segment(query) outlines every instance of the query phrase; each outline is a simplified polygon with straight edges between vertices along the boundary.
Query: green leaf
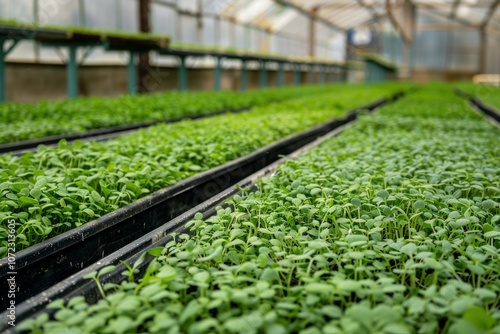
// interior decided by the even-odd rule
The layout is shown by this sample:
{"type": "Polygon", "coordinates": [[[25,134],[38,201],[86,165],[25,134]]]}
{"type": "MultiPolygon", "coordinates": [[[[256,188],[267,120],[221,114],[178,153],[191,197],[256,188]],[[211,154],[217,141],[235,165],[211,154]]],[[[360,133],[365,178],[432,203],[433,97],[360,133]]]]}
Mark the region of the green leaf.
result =
{"type": "Polygon", "coordinates": [[[96,271],[89,273],[83,276],[84,279],[96,279],[98,274],[98,272],[96,271]]]}
{"type": "Polygon", "coordinates": [[[112,265],[105,267],[100,270],[98,276],[100,277],[106,274],[113,272],[116,268],[116,266],[112,265]]]}
{"type": "Polygon", "coordinates": [[[310,293],[318,293],[320,294],[333,292],[334,291],[334,287],[330,285],[322,283],[310,283],[305,286],[305,290],[310,293]]]}
{"type": "Polygon", "coordinates": [[[54,301],[47,305],[47,308],[52,309],[60,309],[64,308],[64,300],[62,299],[58,299],[54,301]]]}
{"type": "Polygon", "coordinates": [[[414,207],[417,211],[418,210],[424,209],[426,205],[425,202],[421,201],[422,200],[418,200],[414,203],[414,207]]]}
{"type": "Polygon", "coordinates": [[[28,197],[20,197],[18,203],[21,207],[31,206],[33,205],[37,205],[40,203],[36,200],[28,197]]]}
{"type": "Polygon", "coordinates": [[[137,297],[133,296],[127,296],[120,302],[116,305],[116,311],[119,313],[126,313],[135,312],[140,308],[141,304],[140,300],[137,297]]]}
{"type": "Polygon", "coordinates": [[[177,273],[176,269],[170,266],[166,265],[164,265],[156,275],[157,277],[163,279],[161,280],[169,281],[173,280],[177,275],[177,273]]]}
{"type": "Polygon", "coordinates": [[[197,165],[192,165],[188,168],[192,171],[198,171],[202,170],[202,167],[201,167],[197,165]]]}
{"type": "Polygon", "coordinates": [[[486,232],[484,235],[485,238],[495,238],[500,236],[500,232],[498,231],[488,231],[490,232],[486,232]]]}
{"type": "Polygon", "coordinates": [[[363,235],[356,235],[352,234],[346,236],[346,242],[348,242],[350,244],[361,242],[367,242],[369,238],[363,235]]]}
{"type": "Polygon", "coordinates": [[[107,327],[107,329],[113,333],[119,334],[123,334],[127,332],[130,332],[136,329],[136,326],[133,320],[128,317],[123,316],[119,316],[114,319],[111,319],[107,327]]]}
{"type": "Polygon", "coordinates": [[[317,194],[322,192],[323,191],[319,188],[313,188],[310,192],[311,195],[313,196],[317,195],[317,194]]]}
{"type": "Polygon", "coordinates": [[[162,255],[162,254],[165,249],[164,247],[156,247],[158,248],[154,248],[147,251],[148,254],[154,256],[154,257],[158,257],[162,255]]]}
{"type": "Polygon", "coordinates": [[[412,256],[417,250],[417,246],[413,243],[409,243],[401,247],[400,251],[408,256],[412,256]]]}
{"type": "Polygon", "coordinates": [[[488,211],[495,207],[496,205],[497,204],[493,201],[489,199],[482,202],[482,204],[484,209],[488,211]]]}
{"type": "Polygon", "coordinates": [[[94,217],[95,215],[94,211],[88,208],[86,209],[85,209],[82,211],[91,217],[94,217]]]}
{"type": "Polygon", "coordinates": [[[389,192],[385,190],[380,190],[377,194],[377,196],[385,200],[386,199],[390,196],[389,192]]]}
{"type": "Polygon", "coordinates": [[[199,303],[197,300],[193,300],[187,304],[184,308],[180,316],[180,321],[181,323],[185,323],[198,315],[202,312],[203,308],[199,303]]]}
{"type": "Polygon", "coordinates": [[[276,271],[276,270],[269,268],[265,268],[262,272],[260,279],[263,280],[270,282],[276,281],[280,281],[280,279],[279,275],[276,271]]]}
{"type": "Polygon", "coordinates": [[[359,260],[363,258],[364,257],[364,253],[363,252],[359,252],[351,251],[353,252],[348,252],[347,255],[351,258],[355,260],[359,260]]]}
{"type": "Polygon", "coordinates": [[[34,188],[30,191],[30,195],[37,200],[39,200],[42,195],[42,191],[38,188],[34,188]]]}
{"type": "Polygon", "coordinates": [[[360,207],[361,206],[361,202],[359,198],[352,198],[351,200],[351,204],[352,204],[357,207],[360,207]]]}
{"type": "Polygon", "coordinates": [[[478,329],[485,331],[490,329],[495,323],[495,321],[484,309],[477,307],[472,307],[467,310],[464,314],[462,319],[474,325],[478,329]]]}

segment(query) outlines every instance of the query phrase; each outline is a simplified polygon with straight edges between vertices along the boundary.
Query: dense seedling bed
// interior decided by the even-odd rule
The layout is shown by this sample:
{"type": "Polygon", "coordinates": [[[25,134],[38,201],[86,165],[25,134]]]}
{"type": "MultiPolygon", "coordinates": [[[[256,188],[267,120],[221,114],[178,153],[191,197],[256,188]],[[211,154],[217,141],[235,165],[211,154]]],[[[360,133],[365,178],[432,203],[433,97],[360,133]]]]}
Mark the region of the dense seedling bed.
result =
{"type": "Polygon", "coordinates": [[[0,156],[0,233],[2,237],[1,258],[7,253],[8,220],[16,220],[16,250],[18,251],[76,227],[129,204],[150,193],[169,186],[198,173],[220,165],[245,155],[286,136],[315,126],[335,117],[339,117],[355,106],[371,102],[384,95],[390,95],[386,85],[360,91],[356,86],[336,89],[336,94],[331,93],[298,99],[285,103],[256,108],[251,112],[235,115],[231,114],[197,121],[188,121],[172,124],[165,124],[102,143],[90,142],[77,142],[71,145],[61,142],[58,148],[39,148],[38,152],[24,154],[20,157],[0,156]]]}
{"type": "Polygon", "coordinates": [[[222,111],[233,111],[252,106],[259,106],[296,97],[333,91],[333,86],[322,86],[320,87],[311,87],[272,89],[253,91],[244,93],[236,92],[194,92],[186,93],[176,92],[137,96],[124,96],[117,98],[81,98],[76,100],[52,102],[46,101],[33,104],[22,104],[12,103],[0,105],[0,144],[8,143],[57,135],[74,134],[97,129],[148,122],[202,115],[208,115],[222,111]]]}
{"type": "MultiPolygon", "coordinates": [[[[124,273],[126,280],[120,284],[99,285],[103,298],[96,305],[88,306],[82,296],[66,304],[57,300],[49,307],[57,310],[52,321],[43,315],[23,325],[34,332],[57,333],[63,329],[83,333],[307,333],[498,333],[500,329],[500,223],[499,209],[500,183],[498,130],[465,106],[449,89],[434,86],[389,107],[374,117],[366,116],[354,127],[297,160],[285,162],[274,176],[261,181],[257,191],[232,198],[232,208],[218,210],[218,214],[205,220],[199,214],[188,225],[193,235],[177,235],[165,247],[149,251],[155,258],[144,275],[138,278],[134,271],[137,263],[124,273]]],[[[88,276],[99,283],[99,277],[113,269],[109,267],[88,276]]]]}

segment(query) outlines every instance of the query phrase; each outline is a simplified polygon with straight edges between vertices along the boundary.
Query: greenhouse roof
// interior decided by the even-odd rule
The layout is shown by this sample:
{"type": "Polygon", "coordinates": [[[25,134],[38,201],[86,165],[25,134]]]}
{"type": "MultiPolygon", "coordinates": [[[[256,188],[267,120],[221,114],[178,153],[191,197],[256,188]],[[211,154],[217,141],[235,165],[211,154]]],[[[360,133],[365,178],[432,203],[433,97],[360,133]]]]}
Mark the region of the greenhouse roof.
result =
{"type": "MultiPolygon", "coordinates": [[[[400,0],[270,0],[204,0],[205,5],[220,14],[242,23],[252,23],[273,31],[278,31],[289,25],[303,15],[315,16],[318,21],[338,31],[344,31],[370,23],[379,22],[388,16],[387,2],[394,11],[400,9],[404,1],[400,0]]],[[[434,14],[442,16],[473,28],[493,30],[500,33],[500,0],[410,0],[413,4],[434,14]]]]}

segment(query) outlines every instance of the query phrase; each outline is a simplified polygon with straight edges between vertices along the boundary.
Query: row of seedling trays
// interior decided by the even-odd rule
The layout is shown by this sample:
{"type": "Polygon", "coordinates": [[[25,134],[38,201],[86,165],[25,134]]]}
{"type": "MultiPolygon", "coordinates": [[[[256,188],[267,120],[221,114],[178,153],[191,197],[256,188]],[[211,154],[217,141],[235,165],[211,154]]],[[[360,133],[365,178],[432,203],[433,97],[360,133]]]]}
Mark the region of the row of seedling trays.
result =
{"type": "MultiPolygon", "coordinates": [[[[404,94],[396,94],[390,98],[380,100],[351,112],[341,119],[334,119],[324,124],[269,145],[249,155],[180,182],[171,187],[159,191],[97,220],[18,253],[16,257],[16,270],[19,293],[16,297],[21,304],[16,307],[17,321],[35,317],[43,311],[49,303],[57,299],[69,300],[76,296],[85,296],[85,300],[90,303],[96,303],[103,295],[102,287],[108,284],[118,284],[126,278],[121,274],[128,269],[126,264],[136,264],[134,268],[136,277],[142,276],[148,268],[152,260],[165,245],[173,240],[172,233],[188,233],[187,223],[196,219],[207,219],[216,214],[218,208],[225,208],[227,200],[239,195],[243,190],[256,190],[256,184],[262,177],[272,175],[283,162],[317,146],[338,133],[345,127],[355,122],[362,110],[373,111],[382,105],[402,97],[404,94]],[[97,278],[100,283],[96,284],[90,277],[97,278]],[[151,254],[146,256],[148,249],[151,254]]],[[[3,281],[8,278],[9,272],[6,259],[0,268],[3,281]]],[[[2,305],[7,308],[7,291],[2,291],[2,305]]],[[[8,317],[8,312],[4,312],[3,317],[8,317]]]]}
{"type": "MultiPolygon", "coordinates": [[[[337,118],[306,131],[291,136],[258,150],[251,154],[184,180],[172,186],[154,193],[103,217],[16,253],[15,260],[16,288],[16,322],[33,317],[55,299],[84,294],[90,300],[95,300],[98,296],[95,284],[83,277],[87,274],[107,265],[114,264],[120,266],[106,278],[110,281],[117,281],[121,279],[119,273],[124,267],[119,265],[120,261],[131,263],[149,248],[164,244],[169,240],[171,232],[183,230],[185,223],[192,219],[196,212],[201,212],[208,217],[214,212],[215,207],[222,205],[225,200],[240,192],[241,188],[251,188],[259,178],[274,171],[277,165],[282,162],[281,157],[318,143],[318,138],[330,134],[355,121],[361,111],[373,111],[382,105],[400,98],[404,94],[398,93],[389,98],[384,98],[352,111],[342,118],[337,118]]],[[[9,259],[0,260],[0,277],[4,282],[13,274],[9,267],[9,259]]],[[[7,309],[11,300],[8,296],[8,286],[4,284],[0,295],[3,310],[7,309]]],[[[6,330],[10,327],[3,321],[0,329],[6,330]]],[[[7,319],[8,311],[1,315],[2,319],[7,319]]],[[[141,270],[147,266],[148,260],[141,265],[141,270]]]]}

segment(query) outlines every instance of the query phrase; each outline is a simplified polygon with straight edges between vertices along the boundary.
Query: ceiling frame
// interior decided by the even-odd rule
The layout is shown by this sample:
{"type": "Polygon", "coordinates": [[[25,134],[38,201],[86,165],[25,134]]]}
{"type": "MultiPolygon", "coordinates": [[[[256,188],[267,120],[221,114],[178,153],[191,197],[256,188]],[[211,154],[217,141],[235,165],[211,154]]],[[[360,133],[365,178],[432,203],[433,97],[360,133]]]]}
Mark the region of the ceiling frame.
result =
{"type": "Polygon", "coordinates": [[[374,22],[378,22],[378,14],[376,10],[374,9],[372,5],[368,5],[364,3],[364,0],[356,0],[359,5],[364,8],[369,12],[372,17],[374,22]]]}
{"type": "Polygon", "coordinates": [[[461,0],[455,0],[452,6],[452,10],[450,14],[450,18],[453,19],[457,18],[456,17],[458,8],[461,3],[461,0]]]}
{"type": "Polygon", "coordinates": [[[346,32],[346,30],[338,26],[333,22],[320,15],[314,14],[309,10],[308,9],[294,3],[294,2],[286,0],[274,0],[274,3],[275,2],[286,7],[288,7],[292,8],[309,17],[311,17],[320,22],[326,25],[332,29],[333,30],[335,30],[339,32],[346,32]]]}
{"type": "MultiPolygon", "coordinates": [[[[445,17],[443,18],[451,19],[449,15],[446,14],[439,11],[440,8],[435,6],[435,5],[426,4],[420,3],[422,4],[418,4],[418,8],[423,8],[428,10],[432,13],[438,16],[445,17]]],[[[480,29],[480,26],[469,21],[456,17],[455,16],[452,20],[463,25],[476,29],[480,29]]]]}
{"type": "Polygon", "coordinates": [[[494,15],[496,11],[500,4],[500,0],[496,0],[490,7],[486,15],[486,16],[481,24],[481,28],[483,29],[487,27],[494,15]]]}

